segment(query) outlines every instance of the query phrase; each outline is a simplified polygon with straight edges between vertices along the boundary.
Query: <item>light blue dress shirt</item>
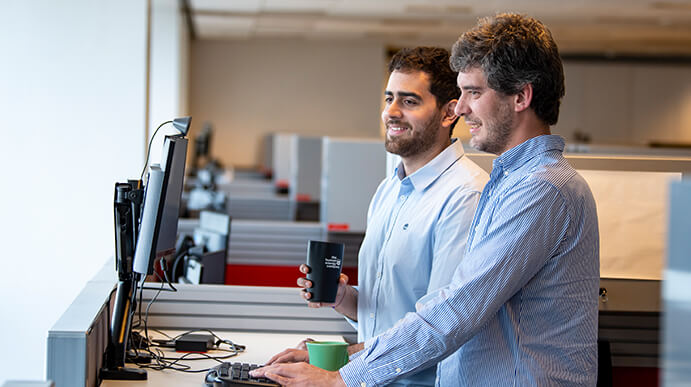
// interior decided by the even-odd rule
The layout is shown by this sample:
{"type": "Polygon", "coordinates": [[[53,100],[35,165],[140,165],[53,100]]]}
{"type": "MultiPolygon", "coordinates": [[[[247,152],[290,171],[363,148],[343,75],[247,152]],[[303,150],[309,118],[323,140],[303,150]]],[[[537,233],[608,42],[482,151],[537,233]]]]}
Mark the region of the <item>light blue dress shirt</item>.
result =
{"type": "Polygon", "coordinates": [[[507,151],[495,160],[489,182],[483,191],[468,239],[468,251],[455,272],[451,284],[419,301],[417,312],[408,314],[390,330],[365,342],[365,349],[352,357],[351,362],[339,371],[348,386],[368,386],[386,384],[401,376],[415,372],[443,359],[438,368],[437,386],[595,386],[597,373],[597,332],[599,272],[599,236],[595,203],[586,182],[563,158],[564,143],[562,137],[547,135],[531,139],[507,151]]]}
{"type": "MultiPolygon", "coordinates": [[[[456,268],[463,256],[468,233],[481,192],[488,179],[487,173],[465,156],[460,141],[455,140],[442,153],[409,176],[405,176],[402,165],[397,166],[395,173],[381,182],[369,206],[366,234],[359,252],[358,275],[358,323],[352,322],[358,330],[358,341],[362,342],[379,334],[390,328],[407,313],[415,310],[415,304],[421,297],[449,283],[456,268]]],[[[434,385],[435,369],[434,367],[396,383],[401,384],[434,385]]]]}

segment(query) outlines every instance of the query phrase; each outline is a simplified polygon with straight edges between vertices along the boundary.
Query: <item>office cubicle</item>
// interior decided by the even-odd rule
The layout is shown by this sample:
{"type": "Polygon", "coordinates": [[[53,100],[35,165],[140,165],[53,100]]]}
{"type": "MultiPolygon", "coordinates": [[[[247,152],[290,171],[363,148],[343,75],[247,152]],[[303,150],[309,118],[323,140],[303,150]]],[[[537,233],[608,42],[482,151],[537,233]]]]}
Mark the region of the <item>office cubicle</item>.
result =
{"type": "Polygon", "coordinates": [[[691,254],[691,240],[689,236],[691,232],[691,180],[677,182],[672,185],[670,195],[670,210],[667,260],[663,290],[663,305],[665,312],[663,319],[663,362],[662,383],[667,386],[674,386],[691,385],[691,337],[688,333],[691,320],[691,254]]]}
{"type": "MultiPolygon", "coordinates": [[[[257,182],[234,182],[227,187],[230,206],[229,212],[233,218],[229,241],[227,263],[227,283],[238,285],[295,286],[295,280],[300,274],[296,269],[305,259],[308,240],[326,240],[345,244],[344,271],[355,283],[357,279],[357,256],[366,225],[366,215],[370,199],[385,174],[385,152],[382,141],[367,139],[354,139],[324,138],[292,135],[287,137],[291,138],[292,151],[283,153],[292,155],[294,169],[291,173],[291,194],[281,199],[297,203],[301,192],[319,200],[320,217],[325,216],[320,222],[308,221],[298,221],[282,216],[287,211],[272,207],[277,195],[268,191],[255,191],[250,194],[242,194],[242,190],[257,182]],[[233,206],[239,199],[243,200],[244,206],[233,206]],[[247,206],[253,200],[255,206],[247,206]]],[[[179,225],[180,233],[190,232],[197,224],[194,220],[181,219],[179,225]]],[[[274,154],[274,160],[280,158],[280,154],[274,154]]]]}

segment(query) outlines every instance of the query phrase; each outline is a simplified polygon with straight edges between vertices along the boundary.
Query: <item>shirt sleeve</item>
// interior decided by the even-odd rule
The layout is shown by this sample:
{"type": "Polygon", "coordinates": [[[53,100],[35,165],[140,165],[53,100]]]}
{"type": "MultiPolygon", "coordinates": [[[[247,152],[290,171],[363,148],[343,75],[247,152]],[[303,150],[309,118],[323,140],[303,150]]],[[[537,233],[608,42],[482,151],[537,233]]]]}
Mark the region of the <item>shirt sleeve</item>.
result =
{"type": "Polygon", "coordinates": [[[556,251],[566,234],[570,220],[564,199],[559,191],[547,182],[529,179],[509,189],[493,208],[488,207],[483,211],[492,211],[491,221],[483,235],[475,235],[472,249],[457,267],[452,283],[441,289],[415,313],[409,313],[393,327],[382,334],[367,341],[363,353],[338,371],[348,386],[361,386],[361,382],[369,386],[389,383],[395,379],[425,368],[441,360],[452,353],[471,338],[498,310],[506,302],[530,280],[556,251]]]}
{"type": "Polygon", "coordinates": [[[468,234],[480,196],[480,192],[472,190],[464,190],[452,195],[435,228],[433,246],[433,260],[427,292],[429,294],[449,284],[458,265],[463,258],[466,248],[468,234]]]}

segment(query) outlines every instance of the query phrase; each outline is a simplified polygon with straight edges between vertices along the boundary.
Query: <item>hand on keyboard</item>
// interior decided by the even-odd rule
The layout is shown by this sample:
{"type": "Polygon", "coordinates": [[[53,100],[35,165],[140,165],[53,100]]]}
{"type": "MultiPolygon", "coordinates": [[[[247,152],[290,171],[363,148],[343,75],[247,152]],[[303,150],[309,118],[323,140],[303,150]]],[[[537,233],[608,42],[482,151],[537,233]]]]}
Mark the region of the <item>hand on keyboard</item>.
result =
{"type": "Polygon", "coordinates": [[[266,364],[267,365],[278,363],[286,363],[305,362],[309,362],[309,358],[308,351],[299,349],[289,348],[273,356],[266,364]]]}
{"type": "Polygon", "coordinates": [[[211,387],[255,386],[274,387],[279,387],[280,385],[266,378],[254,378],[249,375],[249,371],[261,367],[261,365],[242,363],[234,363],[224,362],[211,369],[207,372],[205,380],[206,386],[211,387]]]}

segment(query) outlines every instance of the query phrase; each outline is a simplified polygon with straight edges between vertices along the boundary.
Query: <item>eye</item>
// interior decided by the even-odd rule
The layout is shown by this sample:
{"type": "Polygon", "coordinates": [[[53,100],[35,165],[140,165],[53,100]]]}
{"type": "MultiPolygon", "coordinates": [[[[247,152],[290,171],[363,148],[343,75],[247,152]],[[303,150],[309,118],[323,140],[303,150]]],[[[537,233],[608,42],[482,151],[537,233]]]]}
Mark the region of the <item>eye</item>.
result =
{"type": "Polygon", "coordinates": [[[385,101],[388,105],[389,104],[392,102],[393,98],[392,96],[387,96],[389,95],[385,96],[385,101]]]}
{"type": "Polygon", "coordinates": [[[418,101],[413,99],[405,99],[403,103],[409,106],[414,106],[418,105],[418,101]]]}

